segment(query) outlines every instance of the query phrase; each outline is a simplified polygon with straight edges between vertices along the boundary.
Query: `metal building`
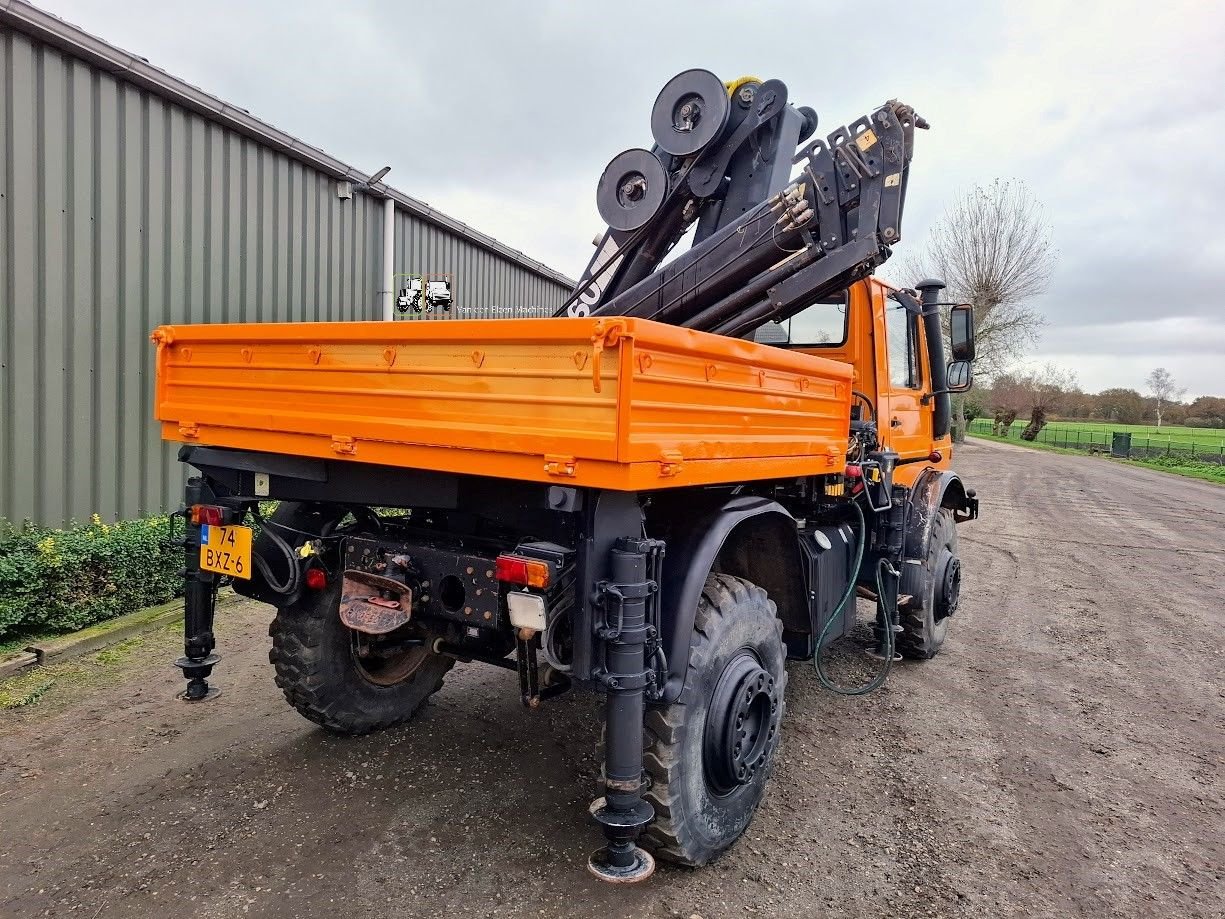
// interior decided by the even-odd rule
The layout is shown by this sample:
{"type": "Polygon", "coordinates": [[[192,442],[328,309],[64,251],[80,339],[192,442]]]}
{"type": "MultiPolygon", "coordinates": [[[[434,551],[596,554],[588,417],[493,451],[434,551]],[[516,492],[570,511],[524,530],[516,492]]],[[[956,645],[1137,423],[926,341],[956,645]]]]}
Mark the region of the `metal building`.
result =
{"type": "Polygon", "coordinates": [[[568,293],[572,282],[553,270],[380,182],[368,188],[369,176],[21,0],[3,0],[0,17],[0,517],[53,525],[99,513],[105,520],[136,517],[176,506],[182,478],[171,445],[162,444],[152,417],[153,351],[147,334],[161,323],[196,322],[376,319],[390,315],[393,274],[445,273],[454,280],[454,315],[500,315],[508,305],[532,314],[552,312],[568,293]]]}

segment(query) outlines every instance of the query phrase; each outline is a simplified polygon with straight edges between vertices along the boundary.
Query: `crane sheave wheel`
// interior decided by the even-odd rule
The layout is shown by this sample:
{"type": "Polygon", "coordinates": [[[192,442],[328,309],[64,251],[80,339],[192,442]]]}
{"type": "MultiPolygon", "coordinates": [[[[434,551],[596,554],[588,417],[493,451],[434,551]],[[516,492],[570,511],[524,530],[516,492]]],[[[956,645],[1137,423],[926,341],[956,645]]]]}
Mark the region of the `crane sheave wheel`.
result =
{"type": "Polygon", "coordinates": [[[602,219],[615,230],[633,231],[647,224],[658,212],[667,194],[668,182],[666,171],[657,157],[646,149],[636,148],[621,152],[608,164],[600,178],[597,189],[597,206],[602,219]]]}
{"type": "Polygon", "coordinates": [[[656,143],[664,152],[677,156],[687,156],[700,150],[717,137],[727,122],[730,106],[726,88],[716,75],[706,70],[696,69],[683,72],[672,78],[661,91],[652,109],[651,128],[656,143]]]}

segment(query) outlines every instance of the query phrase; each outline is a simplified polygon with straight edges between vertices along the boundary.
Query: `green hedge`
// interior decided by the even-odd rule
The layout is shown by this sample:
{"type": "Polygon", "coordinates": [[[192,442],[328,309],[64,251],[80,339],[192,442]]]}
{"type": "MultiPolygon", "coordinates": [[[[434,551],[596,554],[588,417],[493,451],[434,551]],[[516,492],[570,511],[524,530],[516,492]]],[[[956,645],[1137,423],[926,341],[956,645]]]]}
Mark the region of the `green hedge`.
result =
{"type": "Polygon", "coordinates": [[[18,528],[0,520],[0,636],[37,631],[70,631],[152,605],[163,603],[182,593],[182,549],[165,546],[169,523],[165,516],[108,524],[95,515],[90,523],[56,530],[27,524],[18,528]]]}

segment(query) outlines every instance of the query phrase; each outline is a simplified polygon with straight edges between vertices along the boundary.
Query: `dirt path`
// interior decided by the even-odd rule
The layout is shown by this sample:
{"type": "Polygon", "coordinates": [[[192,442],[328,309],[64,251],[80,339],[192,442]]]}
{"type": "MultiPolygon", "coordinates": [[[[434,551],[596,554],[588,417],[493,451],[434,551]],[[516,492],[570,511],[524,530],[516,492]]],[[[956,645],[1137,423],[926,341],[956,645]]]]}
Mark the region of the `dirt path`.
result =
{"type": "Polygon", "coordinates": [[[531,714],[519,707],[513,675],[476,666],[455,670],[434,703],[408,728],[354,741],[329,738],[285,707],[267,666],[266,608],[235,606],[220,625],[222,698],[203,708],[176,703],[175,635],[155,635],[107,683],[0,715],[0,916],[276,917],[419,916],[817,916],[1218,917],[1225,914],[1225,683],[1222,679],[1225,488],[1084,458],[974,444],[958,453],[959,468],[979,491],[984,519],[961,528],[968,582],[948,646],[936,662],[898,667],[884,691],[851,701],[822,692],[807,666],[794,665],[781,768],[748,835],[720,862],[700,872],[663,867],[649,883],[625,890],[598,884],[583,866],[598,837],[585,812],[596,771],[597,703],[587,695],[564,697],[531,714]]]}

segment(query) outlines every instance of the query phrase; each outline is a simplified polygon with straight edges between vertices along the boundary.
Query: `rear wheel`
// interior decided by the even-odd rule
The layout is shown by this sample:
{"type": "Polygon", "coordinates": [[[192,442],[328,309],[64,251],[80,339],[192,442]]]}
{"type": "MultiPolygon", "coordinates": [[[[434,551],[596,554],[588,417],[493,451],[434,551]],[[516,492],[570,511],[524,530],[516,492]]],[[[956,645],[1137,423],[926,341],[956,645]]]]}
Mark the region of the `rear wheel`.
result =
{"type": "Polygon", "coordinates": [[[652,786],[644,795],[656,810],[656,818],[642,841],[665,860],[693,866],[705,864],[729,848],[745,830],[763,796],[778,748],[787,679],[781,622],[764,590],[743,579],[713,573],[707,580],[699,603],[684,690],[677,702],[647,711],[644,762],[652,786]]]}
{"type": "Polygon", "coordinates": [[[900,611],[900,623],[903,630],[897,637],[897,651],[907,658],[921,660],[930,659],[939,652],[947,636],[949,620],[956,611],[959,599],[961,575],[957,533],[952,509],[940,508],[934,521],[926,555],[920,565],[904,564],[900,592],[912,596],[909,604],[900,611]]]}
{"type": "MultiPolygon", "coordinates": [[[[334,577],[324,590],[301,590],[293,602],[279,607],[269,630],[273,643],[269,656],[276,673],[275,679],[289,703],[308,719],[337,734],[358,735],[386,728],[410,719],[440,686],[454,659],[430,652],[427,637],[417,636],[412,624],[382,636],[369,636],[348,628],[339,618],[340,579],[334,577]]],[[[331,532],[349,510],[331,506],[283,502],[269,521],[295,547],[305,535],[331,532]]],[[[283,568],[273,573],[279,578],[284,575],[283,568]]]]}
{"type": "Polygon", "coordinates": [[[296,603],[279,609],[269,631],[274,643],[269,655],[276,671],[276,682],[291,705],[305,717],[335,734],[360,735],[408,721],[432,694],[441,688],[444,677],[454,659],[431,652],[427,644],[416,644],[399,630],[376,638],[349,629],[339,618],[340,582],[335,581],[322,591],[305,591],[296,603]]]}

